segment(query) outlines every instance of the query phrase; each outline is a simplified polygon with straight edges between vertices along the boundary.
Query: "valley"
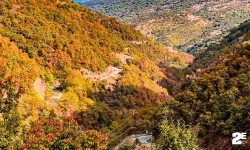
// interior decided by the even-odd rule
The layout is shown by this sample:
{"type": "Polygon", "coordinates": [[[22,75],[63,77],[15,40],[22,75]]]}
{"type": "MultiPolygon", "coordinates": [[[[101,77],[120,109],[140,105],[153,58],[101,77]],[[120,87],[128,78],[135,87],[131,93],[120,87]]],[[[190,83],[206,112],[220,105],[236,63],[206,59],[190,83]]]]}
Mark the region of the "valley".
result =
{"type": "Polygon", "coordinates": [[[185,150],[213,149],[232,150],[248,150],[250,146],[249,137],[240,145],[232,146],[232,132],[250,132],[250,89],[250,33],[249,2],[245,0],[193,0],[182,1],[176,0],[93,0],[78,1],[81,5],[70,0],[1,0],[0,5],[0,149],[26,150],[41,149],[76,150],[102,150],[111,149],[124,150],[128,149],[185,150]]]}
{"type": "Polygon", "coordinates": [[[175,47],[177,50],[191,53],[196,55],[208,47],[210,44],[219,42],[220,38],[228,34],[229,29],[233,28],[248,19],[250,11],[249,1],[245,0],[219,0],[221,1],[213,0],[208,1],[202,0],[190,0],[186,1],[172,0],[166,0],[158,1],[154,0],[150,1],[144,0],[140,1],[136,0],[132,0],[126,1],[122,0],[114,1],[110,0],[98,1],[83,2],[81,4],[94,10],[116,18],[121,21],[133,26],[144,34],[167,46],[175,47]]]}
{"type": "Polygon", "coordinates": [[[124,137],[122,136],[109,145],[108,141],[109,135],[115,130],[118,125],[133,116],[136,121],[130,124],[125,128],[120,130],[117,134],[125,132],[124,136],[131,132],[142,131],[149,128],[153,122],[150,121],[159,106],[172,97],[165,88],[160,85],[161,80],[168,78],[157,63],[167,64],[173,64],[179,68],[189,65],[182,57],[186,57],[190,60],[194,59],[183,53],[170,51],[161,45],[156,43],[136,30],[113,19],[89,10],[73,2],[65,0],[61,1],[9,1],[5,0],[0,3],[0,35],[0,59],[1,63],[0,86],[0,117],[0,142],[0,149],[9,149],[13,147],[20,149],[39,149],[48,148],[53,149],[57,147],[61,149],[69,146],[72,150],[79,146],[83,149],[97,147],[101,149],[112,147],[124,137]],[[66,141],[75,141],[68,145],[66,141]]]}

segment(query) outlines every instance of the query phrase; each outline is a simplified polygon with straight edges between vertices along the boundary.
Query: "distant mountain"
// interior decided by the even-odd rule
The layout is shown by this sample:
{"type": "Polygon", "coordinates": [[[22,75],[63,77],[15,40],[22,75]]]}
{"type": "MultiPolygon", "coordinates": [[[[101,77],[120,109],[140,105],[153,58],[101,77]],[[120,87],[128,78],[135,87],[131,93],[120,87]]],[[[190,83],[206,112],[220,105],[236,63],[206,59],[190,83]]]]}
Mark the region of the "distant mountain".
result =
{"type": "Polygon", "coordinates": [[[95,1],[93,0],[74,0],[74,2],[84,2],[82,3],[86,2],[95,1]]]}
{"type": "Polygon", "coordinates": [[[196,54],[205,49],[209,44],[218,42],[220,38],[226,35],[229,29],[241,23],[245,20],[249,18],[250,10],[250,5],[248,0],[209,0],[211,1],[203,0],[187,0],[183,1],[175,0],[123,0],[110,0],[98,1],[82,3],[82,4],[94,10],[116,18],[124,22],[132,25],[138,29],[147,36],[151,37],[165,45],[175,47],[179,50],[196,54]]]}

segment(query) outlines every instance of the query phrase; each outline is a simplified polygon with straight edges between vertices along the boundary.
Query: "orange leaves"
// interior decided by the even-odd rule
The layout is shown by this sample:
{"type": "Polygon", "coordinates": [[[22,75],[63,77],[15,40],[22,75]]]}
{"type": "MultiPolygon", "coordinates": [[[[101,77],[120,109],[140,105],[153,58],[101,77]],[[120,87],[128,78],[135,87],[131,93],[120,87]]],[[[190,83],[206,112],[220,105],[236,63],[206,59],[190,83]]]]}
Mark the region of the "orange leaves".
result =
{"type": "Polygon", "coordinates": [[[22,1],[17,1],[17,5],[21,8],[18,11],[18,17],[7,11],[8,8],[3,4],[8,1],[4,1],[2,5],[4,10],[2,15],[6,18],[0,22],[3,26],[1,33],[4,36],[11,38],[11,40],[15,42],[19,48],[29,54],[29,56],[36,59],[38,64],[49,68],[52,73],[65,67],[85,68],[99,71],[110,65],[116,64],[116,60],[112,59],[110,53],[120,51],[124,48],[123,40],[135,40],[139,38],[143,38],[144,36],[132,28],[121,23],[113,19],[108,18],[100,14],[94,13],[68,0],[59,1],[57,0],[35,0],[29,1],[26,0],[22,1]]]}
{"type": "Polygon", "coordinates": [[[64,149],[66,147],[70,147],[70,149],[97,149],[102,150],[106,149],[108,139],[107,135],[105,135],[101,133],[94,130],[87,131],[83,131],[79,130],[77,123],[73,118],[58,118],[52,113],[48,116],[40,116],[38,120],[31,125],[31,129],[27,131],[24,135],[23,140],[23,146],[22,144],[23,149],[39,149],[43,147],[50,149],[54,149],[56,147],[60,149],[64,149]]]}
{"type": "Polygon", "coordinates": [[[93,149],[97,148],[101,150],[103,150],[107,148],[108,136],[99,132],[98,132],[95,130],[91,130],[83,132],[82,132],[81,136],[83,141],[85,141],[82,144],[82,148],[84,149],[89,148],[93,149]]]}
{"type": "Polygon", "coordinates": [[[18,50],[17,47],[6,38],[0,37],[0,44],[1,42],[0,49],[0,68],[1,72],[0,75],[0,87],[13,89],[17,92],[21,92],[21,93],[27,90],[30,86],[30,85],[37,75],[38,73],[38,67],[34,60],[29,59],[27,55],[18,50]]]}

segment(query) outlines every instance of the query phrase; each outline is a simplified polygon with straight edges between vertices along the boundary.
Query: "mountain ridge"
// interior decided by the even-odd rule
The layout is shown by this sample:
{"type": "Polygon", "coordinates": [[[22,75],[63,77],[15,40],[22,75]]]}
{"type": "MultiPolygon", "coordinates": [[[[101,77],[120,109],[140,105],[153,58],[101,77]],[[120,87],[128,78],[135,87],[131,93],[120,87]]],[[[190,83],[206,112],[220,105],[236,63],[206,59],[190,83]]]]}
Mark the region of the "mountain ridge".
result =
{"type": "Polygon", "coordinates": [[[157,1],[153,0],[149,1],[139,1],[135,0],[127,1],[120,0],[120,1],[108,1],[100,1],[81,3],[81,4],[94,10],[116,18],[123,22],[133,25],[135,27],[146,35],[152,37],[157,41],[169,46],[174,46],[180,51],[188,52],[197,55],[212,43],[219,43],[220,38],[227,35],[229,29],[238,25],[249,18],[249,5],[248,1],[233,0],[235,1],[228,0],[218,1],[211,0],[211,1],[200,0],[194,1],[179,1],[175,0],[167,1],[168,0],[157,1]]]}

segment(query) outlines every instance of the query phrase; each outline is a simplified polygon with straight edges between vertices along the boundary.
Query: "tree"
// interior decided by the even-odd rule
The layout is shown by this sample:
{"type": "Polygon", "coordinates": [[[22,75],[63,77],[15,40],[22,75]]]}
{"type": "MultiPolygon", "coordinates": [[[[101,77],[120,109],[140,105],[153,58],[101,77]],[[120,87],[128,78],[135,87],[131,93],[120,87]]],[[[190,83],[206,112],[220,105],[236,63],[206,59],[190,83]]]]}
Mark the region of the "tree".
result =
{"type": "Polygon", "coordinates": [[[102,150],[106,149],[108,138],[108,136],[94,130],[88,131],[84,131],[80,130],[76,121],[72,117],[64,118],[60,118],[56,116],[52,111],[49,115],[40,116],[38,120],[31,124],[31,128],[25,131],[22,138],[23,142],[22,149],[62,149],[66,150],[83,149],[91,149],[102,150]]]}
{"type": "Polygon", "coordinates": [[[160,126],[160,136],[157,142],[157,149],[162,150],[168,149],[177,150],[197,150],[198,148],[198,142],[197,133],[191,128],[189,128],[182,123],[178,121],[176,123],[170,120],[163,120],[160,126]]]}

